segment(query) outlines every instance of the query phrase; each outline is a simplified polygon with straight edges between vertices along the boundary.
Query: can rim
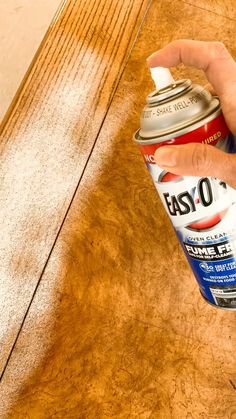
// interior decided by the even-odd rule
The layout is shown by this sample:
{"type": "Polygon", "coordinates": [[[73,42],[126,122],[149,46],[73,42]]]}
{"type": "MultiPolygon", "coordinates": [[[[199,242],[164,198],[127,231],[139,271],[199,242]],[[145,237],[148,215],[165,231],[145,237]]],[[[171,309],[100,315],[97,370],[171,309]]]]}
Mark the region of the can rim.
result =
{"type": "Polygon", "coordinates": [[[197,119],[194,123],[190,122],[182,128],[181,129],[177,129],[172,131],[167,134],[155,136],[148,137],[145,139],[139,135],[140,131],[140,128],[135,132],[133,136],[133,140],[137,143],[143,145],[148,145],[153,144],[160,143],[173,138],[173,137],[176,138],[194,130],[200,127],[204,124],[209,122],[222,113],[220,102],[216,110],[205,117],[200,118],[202,119],[197,119]]]}
{"type": "Polygon", "coordinates": [[[147,103],[150,104],[160,103],[164,102],[169,101],[174,97],[177,97],[185,91],[187,91],[191,89],[192,83],[190,79],[182,79],[159,90],[156,90],[150,93],[146,98],[147,103]],[[173,89],[174,87],[174,91],[173,93],[173,89]]]}

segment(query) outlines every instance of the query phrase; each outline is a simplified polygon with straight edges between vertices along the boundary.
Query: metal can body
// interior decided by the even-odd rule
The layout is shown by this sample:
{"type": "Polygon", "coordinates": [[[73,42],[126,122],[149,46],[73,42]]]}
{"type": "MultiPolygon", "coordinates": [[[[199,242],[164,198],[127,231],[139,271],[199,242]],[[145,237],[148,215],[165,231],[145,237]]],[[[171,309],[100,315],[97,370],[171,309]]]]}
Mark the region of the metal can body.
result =
{"type": "MultiPolygon", "coordinates": [[[[148,169],[164,206],[170,218],[186,256],[198,282],[201,293],[205,299],[213,305],[227,309],[236,309],[236,191],[217,178],[205,177],[192,177],[178,176],[159,168],[155,161],[154,156],[156,149],[164,145],[183,144],[197,142],[210,144],[228,152],[235,152],[234,139],[227,127],[218,105],[208,113],[207,106],[198,121],[195,116],[195,122],[191,125],[189,115],[183,120],[180,128],[174,131],[170,121],[169,132],[167,127],[162,138],[162,132],[156,132],[157,136],[153,136],[157,122],[152,120],[149,126],[153,135],[149,135],[148,129],[143,130],[144,135],[140,136],[140,130],[135,135],[135,140],[139,145],[148,169]]],[[[156,106],[150,107],[150,111],[156,114],[158,108],[160,114],[162,108],[166,105],[166,111],[171,113],[172,99],[171,94],[168,98],[168,108],[163,100],[156,106]]],[[[189,105],[183,93],[181,98],[177,98],[182,107],[189,105]]],[[[146,107],[144,111],[144,119],[148,111],[146,107]]],[[[151,112],[148,116],[152,119],[151,112]]],[[[192,93],[188,91],[188,96],[192,93]]]]}

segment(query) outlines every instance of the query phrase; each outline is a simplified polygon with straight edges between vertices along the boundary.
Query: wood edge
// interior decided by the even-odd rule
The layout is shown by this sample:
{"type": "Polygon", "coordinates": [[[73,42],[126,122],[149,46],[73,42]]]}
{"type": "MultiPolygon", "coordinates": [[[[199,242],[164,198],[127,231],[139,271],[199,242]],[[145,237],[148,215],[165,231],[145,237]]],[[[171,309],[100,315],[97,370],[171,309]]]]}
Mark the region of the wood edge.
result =
{"type": "Polygon", "coordinates": [[[26,83],[37,60],[45,45],[49,36],[56,24],[67,3],[70,0],[61,0],[61,2],[57,9],[55,14],[41,42],[40,43],[38,48],[32,59],[32,60],[21,82],[7,110],[4,115],[2,120],[0,123],[0,135],[1,135],[7,123],[10,118],[12,113],[15,108],[20,95],[23,90],[26,83]]]}

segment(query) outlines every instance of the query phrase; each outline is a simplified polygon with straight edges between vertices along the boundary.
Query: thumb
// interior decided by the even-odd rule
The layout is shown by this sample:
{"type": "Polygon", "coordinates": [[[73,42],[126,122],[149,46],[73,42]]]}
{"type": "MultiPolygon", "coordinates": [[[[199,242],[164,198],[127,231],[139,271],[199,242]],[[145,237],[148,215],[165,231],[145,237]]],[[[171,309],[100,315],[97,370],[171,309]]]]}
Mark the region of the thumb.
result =
{"type": "Polygon", "coordinates": [[[232,154],[226,153],[210,145],[194,143],[177,146],[163,146],[156,150],[155,155],[155,160],[160,167],[173,173],[185,176],[211,176],[219,178],[230,185],[231,187],[236,188],[236,155],[232,154]]]}

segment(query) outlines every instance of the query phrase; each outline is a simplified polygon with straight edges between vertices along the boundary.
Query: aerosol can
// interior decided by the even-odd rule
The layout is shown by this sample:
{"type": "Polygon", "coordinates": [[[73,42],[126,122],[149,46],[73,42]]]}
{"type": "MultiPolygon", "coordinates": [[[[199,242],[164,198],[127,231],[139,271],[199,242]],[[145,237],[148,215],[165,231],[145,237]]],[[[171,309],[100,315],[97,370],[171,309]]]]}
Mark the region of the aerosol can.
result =
{"type": "Polygon", "coordinates": [[[174,81],[168,69],[158,67],[151,70],[156,86],[156,90],[149,94],[146,99],[147,103],[142,112],[140,129],[134,134],[134,139],[139,146],[145,162],[164,206],[170,218],[180,242],[199,285],[201,294],[210,304],[227,309],[236,309],[236,191],[220,179],[213,177],[180,176],[159,168],[154,158],[155,151],[160,147],[191,143],[199,143],[208,144],[229,153],[236,152],[235,141],[226,124],[222,113],[219,98],[212,95],[200,85],[193,84],[189,79],[174,81]]]}

